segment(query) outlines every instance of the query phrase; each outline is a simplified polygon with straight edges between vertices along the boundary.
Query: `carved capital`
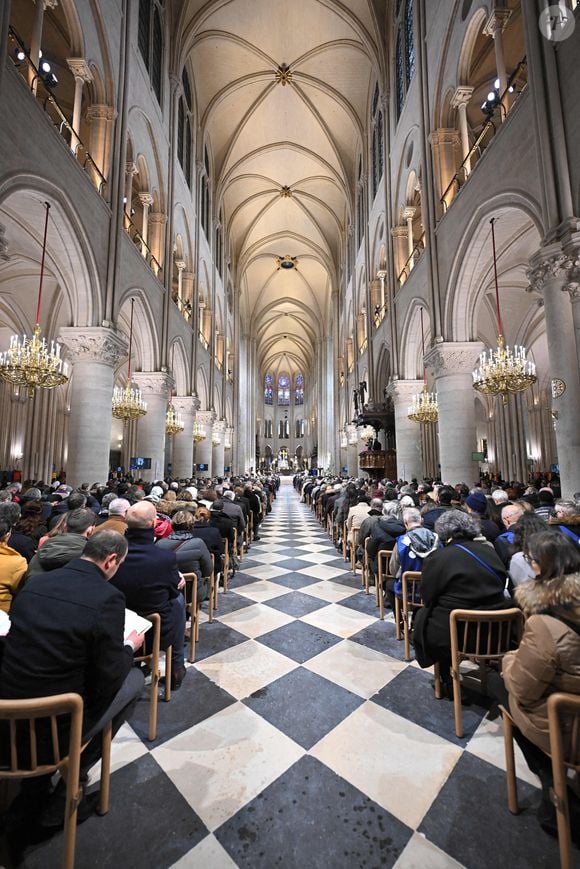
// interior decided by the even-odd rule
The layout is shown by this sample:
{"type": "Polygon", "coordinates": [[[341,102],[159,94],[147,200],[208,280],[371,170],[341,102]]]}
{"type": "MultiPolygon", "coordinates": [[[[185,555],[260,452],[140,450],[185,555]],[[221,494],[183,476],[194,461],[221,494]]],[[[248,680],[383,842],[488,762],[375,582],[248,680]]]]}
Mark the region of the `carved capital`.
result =
{"type": "Polygon", "coordinates": [[[5,235],[6,229],[4,225],[0,223],[0,261],[5,261],[9,259],[8,252],[8,244],[5,235]]]}
{"type": "Polygon", "coordinates": [[[186,266],[186,262],[183,260],[174,260],[175,265],[178,271],[182,272],[185,270],[186,266]]]}
{"type": "Polygon", "coordinates": [[[148,394],[160,396],[169,399],[173,390],[175,383],[171,375],[167,372],[136,372],[132,375],[134,381],[144,393],[144,398],[148,394]]]}
{"type": "Polygon", "coordinates": [[[93,75],[85,59],[83,58],[67,58],[66,62],[75,79],[79,79],[86,83],[93,81],[93,75]]]}
{"type": "Polygon", "coordinates": [[[402,209],[402,217],[405,221],[412,220],[416,214],[417,208],[413,206],[407,206],[402,209]]]}
{"type": "Polygon", "coordinates": [[[393,401],[395,408],[403,407],[406,411],[409,405],[413,400],[413,396],[421,392],[424,383],[420,380],[393,380],[387,386],[385,392],[393,401]]]}
{"type": "Polygon", "coordinates": [[[197,410],[196,413],[195,418],[198,423],[205,425],[208,430],[213,424],[216,417],[215,411],[209,410],[197,410]]]}
{"type": "Polygon", "coordinates": [[[120,333],[113,329],[102,327],[64,327],[60,330],[59,339],[67,349],[67,357],[73,365],[79,361],[101,362],[113,368],[117,366],[122,358],[126,356],[128,347],[125,337],[120,333]]]}
{"type": "Polygon", "coordinates": [[[105,104],[92,104],[87,110],[87,118],[90,122],[99,120],[110,121],[114,120],[116,117],[116,113],[113,108],[105,104]]]}
{"type": "Polygon", "coordinates": [[[167,216],[160,212],[153,212],[149,214],[149,224],[156,224],[165,225],[167,222],[167,216]]]}
{"type": "Polygon", "coordinates": [[[138,173],[138,167],[132,162],[126,162],[125,169],[126,174],[131,176],[138,173]]]}
{"type": "Polygon", "coordinates": [[[455,91],[451,100],[451,107],[458,108],[463,105],[467,105],[471,99],[474,91],[474,87],[464,86],[459,86],[455,91]]]}
{"type": "Polygon", "coordinates": [[[153,204],[154,200],[153,196],[148,192],[139,192],[138,197],[140,202],[145,208],[145,206],[149,207],[153,204]]]}
{"type": "Polygon", "coordinates": [[[440,128],[432,131],[429,136],[429,140],[432,146],[436,147],[440,145],[460,145],[460,132],[454,128],[440,128]]]}
{"type": "Polygon", "coordinates": [[[402,226],[398,225],[391,228],[391,234],[394,239],[401,238],[407,239],[408,229],[406,225],[402,226]]]}
{"type": "Polygon", "coordinates": [[[425,366],[433,371],[436,377],[442,377],[453,374],[471,374],[479,356],[484,348],[482,342],[446,342],[436,345],[425,354],[424,359],[425,366]]]}
{"type": "Polygon", "coordinates": [[[225,419],[218,419],[213,422],[213,433],[225,433],[227,424],[225,419]]]}
{"type": "Polygon", "coordinates": [[[547,283],[554,280],[564,283],[568,281],[571,272],[575,270],[574,259],[566,255],[559,246],[552,246],[549,250],[537,252],[530,260],[530,267],[525,271],[530,283],[526,291],[543,295],[547,283]]]}
{"type": "Polygon", "coordinates": [[[172,403],[176,411],[183,416],[194,416],[199,407],[200,403],[199,399],[194,396],[177,396],[172,398],[172,403]]]}
{"type": "Polygon", "coordinates": [[[499,33],[501,34],[504,30],[512,14],[512,10],[505,8],[496,8],[491,13],[482,31],[484,35],[494,37],[499,33]]]}

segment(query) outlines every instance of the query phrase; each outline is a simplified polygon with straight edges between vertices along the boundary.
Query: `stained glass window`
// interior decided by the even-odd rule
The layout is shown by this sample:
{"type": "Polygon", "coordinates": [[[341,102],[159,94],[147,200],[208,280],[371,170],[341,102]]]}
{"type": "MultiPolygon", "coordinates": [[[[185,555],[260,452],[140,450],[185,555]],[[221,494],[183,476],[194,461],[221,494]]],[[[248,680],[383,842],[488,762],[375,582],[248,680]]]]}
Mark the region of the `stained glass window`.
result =
{"type": "Polygon", "coordinates": [[[396,67],[397,109],[397,115],[400,115],[403,107],[406,92],[405,85],[405,80],[403,56],[401,33],[398,34],[396,48],[396,67]]]}
{"type": "Polygon", "coordinates": [[[405,42],[406,78],[406,83],[408,87],[415,70],[414,38],[413,15],[413,0],[407,0],[405,8],[405,18],[404,22],[405,42]]]}
{"type": "Polygon", "coordinates": [[[396,95],[397,117],[401,113],[410,83],[415,71],[414,28],[413,0],[402,1],[397,3],[395,29],[397,36],[395,55],[396,95]]]}
{"type": "Polygon", "coordinates": [[[265,404],[269,405],[273,405],[273,379],[271,374],[267,374],[265,377],[264,394],[264,400],[265,404]]]}
{"type": "Polygon", "coordinates": [[[303,405],[304,401],[304,379],[302,374],[297,374],[295,380],[295,405],[303,405]]]}
{"type": "Polygon", "coordinates": [[[162,60],[163,58],[163,38],[161,21],[159,11],[155,8],[153,19],[153,35],[152,48],[151,79],[153,88],[159,103],[161,103],[162,60]]]}
{"type": "Polygon", "coordinates": [[[178,159],[183,169],[184,167],[184,147],[183,149],[184,139],[185,113],[184,99],[180,97],[178,105],[177,143],[178,159]]]}
{"type": "Polygon", "coordinates": [[[150,28],[151,0],[139,0],[138,38],[138,44],[140,52],[144,60],[147,69],[149,69],[150,37],[150,28]]]}
{"type": "Polygon", "coordinates": [[[283,374],[279,376],[278,383],[278,406],[290,406],[290,380],[287,374],[283,374]]]}
{"type": "Polygon", "coordinates": [[[192,109],[192,94],[188,75],[186,70],[184,67],[182,75],[182,80],[183,90],[188,109],[191,111],[192,109]]]}

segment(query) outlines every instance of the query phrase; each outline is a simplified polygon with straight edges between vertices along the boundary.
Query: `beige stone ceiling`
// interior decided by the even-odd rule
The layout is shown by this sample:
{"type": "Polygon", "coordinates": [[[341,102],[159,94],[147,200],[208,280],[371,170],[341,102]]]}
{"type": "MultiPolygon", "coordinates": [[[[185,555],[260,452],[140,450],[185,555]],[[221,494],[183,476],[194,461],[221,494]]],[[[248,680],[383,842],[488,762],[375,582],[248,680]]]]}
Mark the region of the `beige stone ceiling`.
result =
{"type": "Polygon", "coordinates": [[[346,229],[354,196],[356,160],[359,154],[371,90],[378,75],[378,29],[370,0],[285,0],[191,0],[182,5],[179,25],[183,57],[189,56],[193,70],[196,110],[214,165],[214,200],[223,203],[223,214],[230,245],[235,281],[240,290],[242,330],[257,337],[261,371],[309,371],[313,364],[316,342],[330,327],[332,289],[337,287],[346,229]],[[298,257],[297,270],[277,269],[276,256],[298,257]],[[284,64],[290,69],[292,80],[285,84],[276,81],[276,71],[284,64]]]}

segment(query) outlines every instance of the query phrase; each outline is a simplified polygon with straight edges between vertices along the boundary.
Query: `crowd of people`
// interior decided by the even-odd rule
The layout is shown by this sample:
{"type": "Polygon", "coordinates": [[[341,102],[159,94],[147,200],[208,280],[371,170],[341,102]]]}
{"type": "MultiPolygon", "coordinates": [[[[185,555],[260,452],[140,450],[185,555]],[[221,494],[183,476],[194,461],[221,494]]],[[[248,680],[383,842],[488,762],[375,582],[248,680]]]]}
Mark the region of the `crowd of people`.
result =
{"type": "MultiPolygon", "coordinates": [[[[82,486],[75,490],[57,481],[49,487],[40,482],[11,485],[0,491],[0,609],[3,615],[0,643],[0,699],[14,700],[46,697],[69,692],[79,693],[84,700],[83,743],[89,743],[81,758],[81,783],[87,781],[89,768],[100,758],[102,729],[111,721],[113,736],[129,715],[143,688],[146,671],[134,665],[134,654],[149,637],[133,630],[126,634],[125,619],[127,608],[142,616],[158,612],[161,625],[161,649],[172,648],[171,688],[179,689],[187,673],[184,660],[186,613],[184,593],[185,573],[198,575],[198,603],[209,595],[210,576],[223,581],[224,557],[227,549],[231,573],[236,571],[242,546],[250,547],[249,530],[258,541],[260,523],[269,511],[280,480],[274,477],[242,477],[210,480],[160,480],[151,485],[133,479],[109,480],[106,485],[82,486]]],[[[63,824],[66,792],[62,780],[52,789],[49,775],[24,780],[21,791],[0,823],[9,828],[14,838],[29,840],[31,817],[48,830],[63,824]]],[[[39,730],[39,762],[47,762],[52,754],[50,733],[39,730]]],[[[9,762],[10,733],[0,725],[0,767],[9,762]]],[[[68,722],[59,721],[59,738],[62,755],[67,755],[68,722]]],[[[88,817],[94,805],[90,798],[79,805],[79,818],[88,817]]]]}
{"type": "MultiPolygon", "coordinates": [[[[520,643],[504,657],[502,676],[490,681],[492,695],[508,709],[516,724],[515,735],[530,769],[539,776],[543,791],[537,817],[545,831],[557,835],[556,814],[550,794],[552,783],[547,706],[549,695],[561,691],[580,695],[580,492],[571,499],[558,498],[550,486],[528,487],[515,483],[489,486],[446,485],[423,481],[402,482],[311,478],[306,474],[294,476],[294,484],[302,499],[314,504],[325,526],[330,528],[338,549],[356,547],[355,562],[367,558],[370,585],[378,583],[377,555],[381,551],[390,551],[389,572],[381,590],[385,605],[395,609],[395,598],[402,596],[402,575],[407,571],[421,572],[421,607],[414,610],[413,639],[416,660],[423,668],[438,663],[444,697],[452,698],[450,615],[454,609],[497,611],[518,606],[524,614],[525,626],[520,643]]],[[[572,790],[569,799],[573,840],[580,845],[580,798],[572,790]]]]}

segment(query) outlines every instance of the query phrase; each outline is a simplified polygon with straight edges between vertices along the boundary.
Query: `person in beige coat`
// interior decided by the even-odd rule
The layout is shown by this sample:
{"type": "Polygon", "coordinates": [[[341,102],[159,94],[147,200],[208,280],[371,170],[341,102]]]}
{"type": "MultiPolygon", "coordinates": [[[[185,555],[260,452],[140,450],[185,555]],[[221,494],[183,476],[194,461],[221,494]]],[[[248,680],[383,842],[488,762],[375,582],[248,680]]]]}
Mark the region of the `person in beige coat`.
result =
{"type": "MultiPolygon", "coordinates": [[[[503,662],[502,675],[509,697],[509,711],[518,729],[515,735],[531,770],[540,776],[544,797],[537,816],[546,832],[555,833],[555,812],[548,795],[552,780],[547,705],[549,695],[561,691],[580,695],[580,550],[566,535],[553,531],[544,531],[529,536],[525,553],[536,577],[516,588],[515,597],[526,618],[524,632],[518,649],[506,655],[503,662]]],[[[570,801],[571,812],[580,818],[580,802],[570,801]]],[[[580,838],[580,819],[575,830],[580,838]]]]}
{"type": "Polygon", "coordinates": [[[9,545],[11,526],[6,520],[0,520],[0,609],[8,613],[11,607],[12,601],[24,579],[28,568],[28,564],[25,558],[9,545]]]}

